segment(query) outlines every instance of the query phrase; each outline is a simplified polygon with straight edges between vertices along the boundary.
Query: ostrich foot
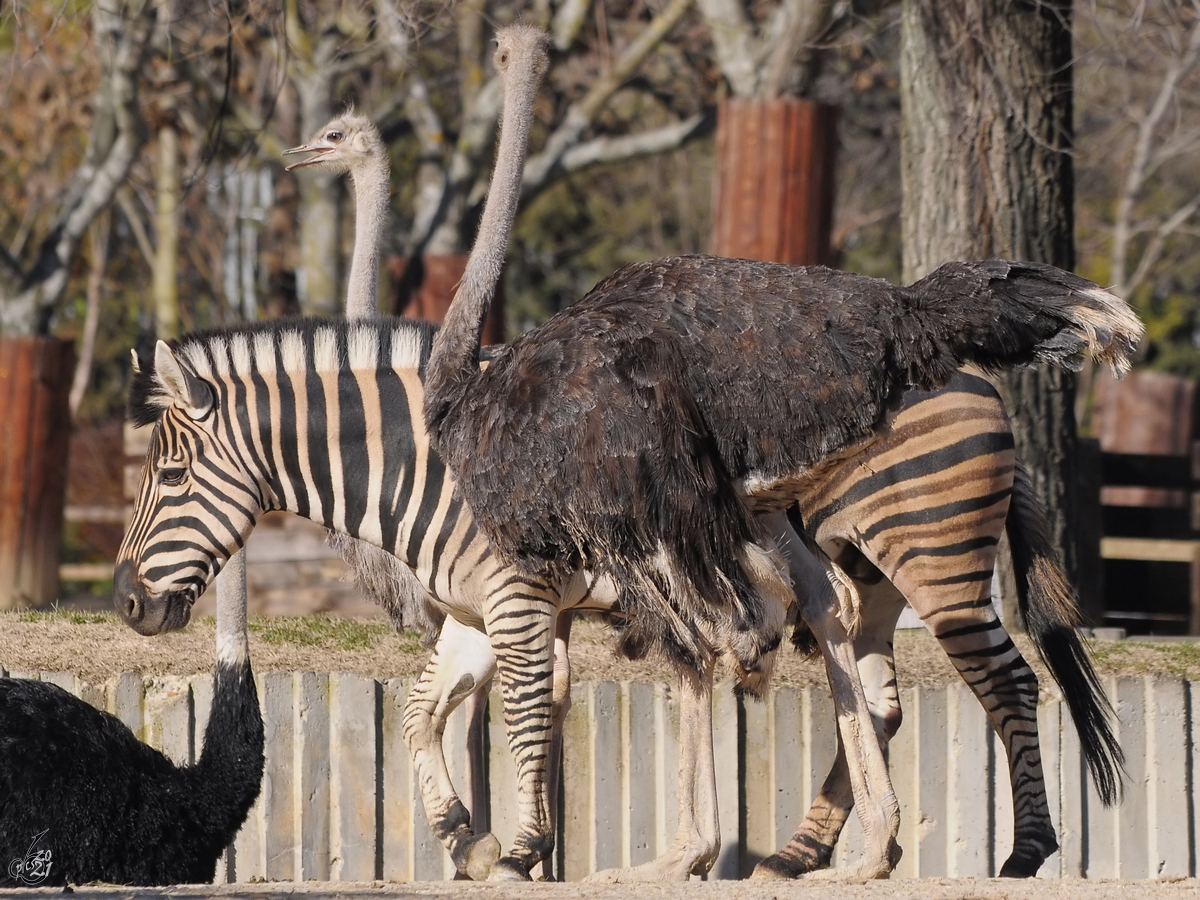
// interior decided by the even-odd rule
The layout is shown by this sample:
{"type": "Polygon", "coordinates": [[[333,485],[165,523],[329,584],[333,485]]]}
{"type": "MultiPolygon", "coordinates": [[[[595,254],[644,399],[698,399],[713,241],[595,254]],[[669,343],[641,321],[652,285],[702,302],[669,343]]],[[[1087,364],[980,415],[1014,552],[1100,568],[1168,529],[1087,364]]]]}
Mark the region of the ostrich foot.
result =
{"type": "Polygon", "coordinates": [[[671,883],[686,882],[691,874],[704,875],[711,869],[717,855],[715,851],[705,852],[692,846],[675,844],[666,853],[651,861],[634,867],[600,870],[586,877],[584,881],[596,883],[671,883]]]}
{"type": "Polygon", "coordinates": [[[458,871],[464,873],[473,880],[480,881],[488,879],[501,854],[501,844],[491,833],[486,833],[466,836],[455,842],[451,852],[451,857],[458,871]]]}
{"type": "Polygon", "coordinates": [[[490,871],[486,876],[486,880],[496,882],[521,882],[532,881],[529,872],[530,867],[514,856],[507,856],[497,859],[492,865],[490,871]]]}
{"type": "Polygon", "coordinates": [[[832,849],[821,859],[807,853],[796,853],[791,846],[761,861],[750,876],[751,880],[791,880],[799,878],[816,881],[836,881],[842,883],[864,883],[868,881],[887,878],[902,856],[902,849],[894,840],[886,853],[878,853],[854,866],[842,869],[829,869],[828,864],[832,849]]]}
{"type": "Polygon", "coordinates": [[[811,838],[800,842],[798,834],[786,847],[759,862],[750,876],[750,880],[791,880],[828,867],[834,847],[811,838]]]}
{"type": "Polygon", "coordinates": [[[1056,851],[1058,847],[1056,836],[1052,833],[1026,836],[1015,839],[1012,852],[1000,870],[1000,877],[1022,878],[1033,877],[1049,855],[1056,851]]]}

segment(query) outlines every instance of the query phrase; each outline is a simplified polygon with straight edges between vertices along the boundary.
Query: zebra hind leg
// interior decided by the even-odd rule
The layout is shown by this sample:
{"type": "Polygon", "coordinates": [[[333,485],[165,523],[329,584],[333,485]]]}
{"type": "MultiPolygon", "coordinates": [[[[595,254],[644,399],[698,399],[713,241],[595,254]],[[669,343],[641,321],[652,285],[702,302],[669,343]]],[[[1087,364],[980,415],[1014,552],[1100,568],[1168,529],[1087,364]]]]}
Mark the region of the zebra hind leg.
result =
{"type": "Polygon", "coordinates": [[[962,570],[976,575],[947,579],[940,570],[922,571],[924,557],[916,557],[896,574],[896,581],[981,704],[1006,750],[1014,811],[1013,850],[1000,869],[1000,877],[1031,877],[1059,846],[1051,818],[1040,756],[1037,716],[1039,695],[1038,679],[997,616],[990,597],[991,575],[995,552],[990,557],[962,570]]]}

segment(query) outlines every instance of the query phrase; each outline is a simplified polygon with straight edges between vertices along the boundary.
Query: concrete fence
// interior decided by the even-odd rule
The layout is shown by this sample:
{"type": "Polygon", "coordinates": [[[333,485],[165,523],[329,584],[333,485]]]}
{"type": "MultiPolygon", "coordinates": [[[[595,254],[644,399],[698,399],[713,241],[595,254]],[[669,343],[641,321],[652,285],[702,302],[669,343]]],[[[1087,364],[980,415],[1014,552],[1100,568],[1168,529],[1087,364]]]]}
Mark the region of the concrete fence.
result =
{"type": "MultiPolygon", "coordinates": [[[[266,729],[266,768],[261,796],[218,871],[218,880],[426,880],[452,877],[453,867],[426,824],[410,759],[401,739],[401,712],[410,681],[307,673],[261,673],[258,682],[266,729]]],[[[1120,739],[1129,763],[1124,803],[1115,809],[1104,809],[1088,784],[1076,734],[1061,703],[1045,693],[1039,712],[1043,760],[1061,848],[1041,869],[1041,877],[1165,878],[1200,874],[1200,682],[1122,677],[1105,682],[1120,717],[1120,739]]],[[[678,704],[665,684],[596,682],[576,684],[564,742],[564,781],[554,873],[572,881],[600,868],[638,864],[665,850],[675,828],[678,704]]],[[[902,692],[906,720],[889,753],[902,816],[900,876],[987,876],[995,874],[1011,847],[1011,800],[1004,754],[973,695],[958,683],[942,689],[911,688],[902,692]]],[[[736,878],[788,839],[821,783],[837,749],[831,700],[824,689],[777,687],[765,702],[738,701],[725,686],[716,695],[714,712],[723,851],[711,877],[736,878]]],[[[82,683],[71,674],[8,673],[52,681],[121,718],[137,734],[179,763],[193,761],[200,752],[213,690],[209,676],[146,678],[126,673],[99,687],[82,683]]],[[[505,845],[515,832],[514,772],[493,693],[487,725],[490,827],[505,845]]],[[[445,746],[455,783],[463,783],[465,722],[460,709],[446,729],[445,746]]],[[[853,817],[833,860],[843,866],[860,854],[861,833],[853,817]]]]}

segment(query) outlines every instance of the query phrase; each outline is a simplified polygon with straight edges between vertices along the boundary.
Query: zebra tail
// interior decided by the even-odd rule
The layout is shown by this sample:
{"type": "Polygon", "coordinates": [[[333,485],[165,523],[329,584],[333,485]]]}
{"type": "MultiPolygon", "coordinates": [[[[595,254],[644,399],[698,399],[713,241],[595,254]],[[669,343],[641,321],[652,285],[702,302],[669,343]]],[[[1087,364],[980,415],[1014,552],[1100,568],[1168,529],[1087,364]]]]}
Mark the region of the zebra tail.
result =
{"type": "Polygon", "coordinates": [[[1037,652],[1061,688],[1079,736],[1082,751],[1102,802],[1109,807],[1120,801],[1125,758],[1112,726],[1114,710],[1104,691],[1087,650],[1076,629],[1083,623],[1076,597],[1050,540],[1045,510],[1035,494],[1027,471],[1018,463],[1006,528],[1012,553],[1020,608],[1037,652]]]}

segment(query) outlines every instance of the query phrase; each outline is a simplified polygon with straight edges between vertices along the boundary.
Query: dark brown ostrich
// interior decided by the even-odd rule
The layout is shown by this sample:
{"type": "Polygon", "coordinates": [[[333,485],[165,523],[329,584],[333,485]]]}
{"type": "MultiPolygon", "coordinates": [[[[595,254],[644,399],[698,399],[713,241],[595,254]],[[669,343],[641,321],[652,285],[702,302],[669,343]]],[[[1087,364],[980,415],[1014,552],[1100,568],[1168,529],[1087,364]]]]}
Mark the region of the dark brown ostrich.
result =
{"type": "Polygon", "coordinates": [[[1082,278],[1049,266],[1000,260],[947,264],[909,288],[829,269],[703,257],[665,259],[624,267],[574,305],[498,351],[483,371],[479,369],[480,336],[494,278],[505,250],[520,179],[498,177],[514,163],[500,158],[476,248],[426,368],[425,416],[432,440],[497,551],[527,573],[558,580],[580,565],[612,577],[630,623],[626,644],[634,652],[656,643],[689,669],[703,670],[710,652],[701,626],[730,622],[727,646],[749,672],[778,640],[777,624],[758,594],[767,566],[750,571],[756,545],[770,546],[743,498],[745,485],[768,486],[873,433],[906,388],[935,389],[968,362],[989,370],[1034,362],[1074,366],[1086,351],[1122,370],[1142,328],[1124,302],[1082,278]]]}

